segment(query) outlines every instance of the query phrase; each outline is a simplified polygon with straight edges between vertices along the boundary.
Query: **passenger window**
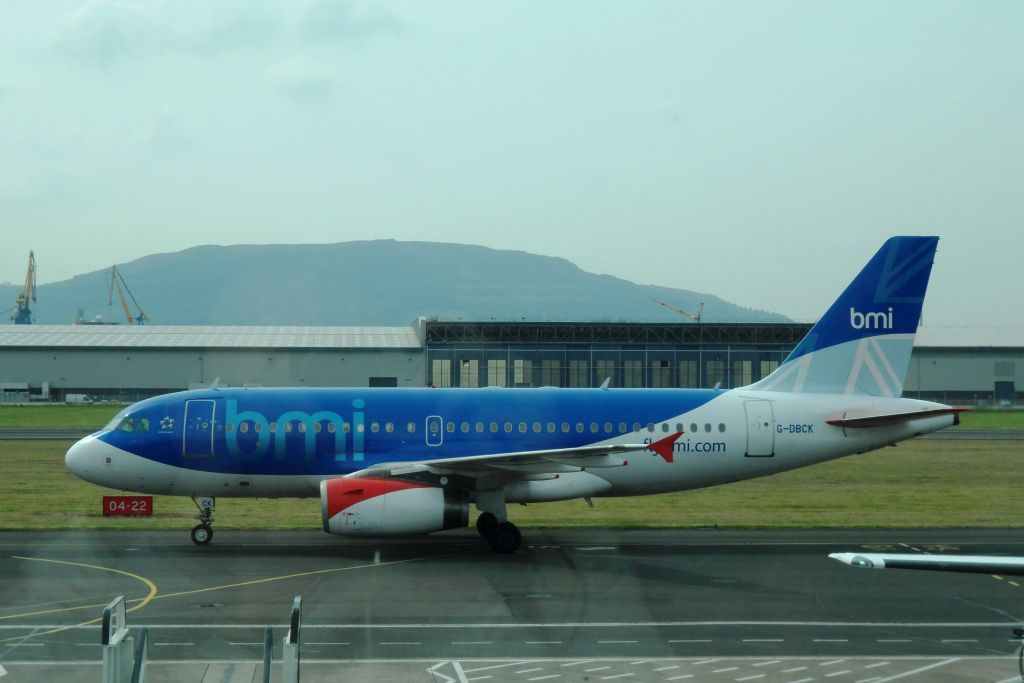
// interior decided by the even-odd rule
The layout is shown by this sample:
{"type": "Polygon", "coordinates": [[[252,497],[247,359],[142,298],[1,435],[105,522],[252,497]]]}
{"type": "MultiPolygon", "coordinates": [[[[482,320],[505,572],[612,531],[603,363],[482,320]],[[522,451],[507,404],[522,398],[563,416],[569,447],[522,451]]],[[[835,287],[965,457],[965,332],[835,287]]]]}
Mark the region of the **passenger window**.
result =
{"type": "MultiPolygon", "coordinates": [[[[416,425],[414,422],[411,422],[407,423],[407,432],[410,433],[414,433],[416,430],[416,425]]],[[[348,431],[347,428],[346,431],[348,431]]]]}
{"type": "Polygon", "coordinates": [[[518,425],[518,429],[520,433],[525,433],[527,430],[527,423],[521,421],[518,425]]]}
{"type": "Polygon", "coordinates": [[[652,423],[648,423],[647,427],[647,431],[650,432],[654,432],[655,430],[654,424],[652,423]]]}
{"type": "Polygon", "coordinates": [[[392,433],[394,430],[394,424],[391,422],[387,422],[385,425],[385,429],[387,433],[392,433]]]}
{"type": "Polygon", "coordinates": [[[705,423],[704,428],[704,430],[706,433],[710,433],[711,431],[711,424],[709,423],[705,423]]]}
{"type": "Polygon", "coordinates": [[[533,424],[533,429],[534,433],[539,433],[542,431],[542,427],[541,423],[537,422],[536,422],[534,423],[533,424]]]}
{"type": "Polygon", "coordinates": [[[299,422],[298,427],[298,431],[301,433],[305,433],[307,430],[307,426],[305,422],[299,422]]]}
{"type": "MultiPolygon", "coordinates": [[[[275,422],[270,422],[269,425],[269,432],[274,434],[277,430],[277,423],[275,422]]],[[[233,426],[229,424],[227,426],[229,429],[233,426]]]]}
{"type": "MultiPolygon", "coordinates": [[[[322,423],[318,422],[314,424],[314,433],[320,434],[322,430],[322,423]]],[[[261,431],[260,426],[257,422],[256,427],[257,432],[261,431]]]]}
{"type": "Polygon", "coordinates": [[[591,424],[590,422],[590,432],[593,433],[597,433],[599,428],[597,423],[596,422],[592,422],[591,424]]]}
{"type": "Polygon", "coordinates": [[[346,422],[343,422],[342,428],[343,432],[347,434],[351,431],[351,424],[346,422]]]}
{"type": "Polygon", "coordinates": [[[627,428],[627,424],[624,422],[620,422],[619,425],[619,431],[621,434],[625,434],[628,430],[627,428]]]}
{"type": "Polygon", "coordinates": [[[249,425],[248,422],[244,421],[239,424],[239,432],[243,434],[248,433],[249,429],[249,425]]]}
{"type": "Polygon", "coordinates": [[[669,424],[667,423],[662,423],[661,426],[661,431],[666,434],[669,430],[669,424]]]}
{"type": "Polygon", "coordinates": [[[724,433],[726,429],[725,424],[721,422],[718,426],[718,430],[720,433],[724,433]]]}
{"type": "Polygon", "coordinates": [[[611,422],[606,422],[604,425],[604,432],[607,433],[611,433],[613,430],[613,426],[611,422]]]}
{"type": "Polygon", "coordinates": [[[507,433],[511,433],[513,430],[513,426],[511,422],[506,422],[504,425],[504,431],[507,433]]]}
{"type": "Polygon", "coordinates": [[[547,432],[550,433],[555,433],[556,429],[556,425],[552,422],[548,422],[547,425],[547,432]]]}
{"type": "Polygon", "coordinates": [[[489,431],[492,433],[497,433],[498,431],[498,424],[495,422],[490,422],[489,425],[489,431]]]}
{"type": "Polygon", "coordinates": [[[581,422],[577,423],[576,424],[576,432],[579,433],[583,433],[584,431],[584,424],[581,422]]]}
{"type": "Polygon", "coordinates": [[[229,433],[233,432],[234,426],[232,423],[226,423],[225,426],[225,430],[228,434],[229,433]]]}
{"type": "Polygon", "coordinates": [[[468,433],[470,429],[470,426],[468,422],[462,422],[460,426],[461,432],[464,433],[468,433]]]}
{"type": "Polygon", "coordinates": [[[484,426],[482,422],[476,422],[475,427],[475,431],[478,433],[483,433],[484,429],[484,426]]]}
{"type": "Polygon", "coordinates": [[[676,423],[676,431],[678,432],[682,432],[684,431],[682,423],[676,423]]]}
{"type": "Polygon", "coordinates": [[[365,425],[361,423],[356,425],[356,431],[359,433],[363,433],[365,430],[365,425]]]}
{"type": "Polygon", "coordinates": [[[449,433],[454,433],[455,429],[456,426],[454,422],[450,421],[446,423],[446,431],[449,433]]]}
{"type": "Polygon", "coordinates": [[[570,424],[566,422],[562,422],[564,423],[561,423],[561,431],[564,433],[569,433],[570,429],[570,424]]]}
{"type": "MultiPolygon", "coordinates": [[[[287,433],[291,433],[293,429],[293,426],[291,422],[287,422],[286,424],[285,422],[285,432],[287,433]]],[[[246,431],[241,428],[245,427],[245,422],[241,423],[239,427],[240,431],[246,431]]]]}
{"type": "Polygon", "coordinates": [[[328,422],[327,427],[327,431],[332,434],[336,432],[336,426],[334,422],[328,422]]]}
{"type": "Polygon", "coordinates": [[[375,421],[371,423],[371,432],[375,433],[379,432],[379,423],[375,421]]]}
{"type": "Polygon", "coordinates": [[[634,422],[633,425],[632,431],[635,432],[640,432],[641,430],[641,424],[637,422],[634,422]]]}
{"type": "Polygon", "coordinates": [[[690,432],[694,433],[698,431],[698,425],[695,423],[691,423],[690,428],[690,432]]]}

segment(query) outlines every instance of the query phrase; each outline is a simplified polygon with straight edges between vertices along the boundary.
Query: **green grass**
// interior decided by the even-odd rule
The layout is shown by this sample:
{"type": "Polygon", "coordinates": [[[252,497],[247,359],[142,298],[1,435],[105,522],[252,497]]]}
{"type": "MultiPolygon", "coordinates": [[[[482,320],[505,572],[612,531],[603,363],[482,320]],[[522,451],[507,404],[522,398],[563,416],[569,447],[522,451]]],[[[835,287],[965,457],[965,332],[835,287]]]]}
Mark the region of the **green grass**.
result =
{"type": "Polygon", "coordinates": [[[107,404],[99,405],[73,405],[53,404],[32,406],[10,405],[0,406],[0,428],[69,428],[98,429],[104,426],[124,406],[107,404]]]}
{"type": "MultiPolygon", "coordinates": [[[[1024,450],[1018,442],[959,440],[923,440],[769,477],[696,491],[634,498],[596,499],[592,510],[582,500],[509,507],[510,519],[526,527],[698,527],[713,526],[741,528],[775,527],[792,528],[839,527],[1019,527],[1024,525],[1018,501],[1024,482],[1024,450]]],[[[76,479],[64,469],[63,458],[70,441],[0,441],[0,530],[110,528],[187,529],[193,525],[194,505],[186,498],[155,496],[155,517],[138,519],[106,518],[101,515],[101,496],[110,492],[76,479]]],[[[220,499],[216,519],[217,528],[320,529],[320,507],[318,499],[284,500],[220,499]]]]}
{"type": "Polygon", "coordinates": [[[961,423],[959,428],[968,429],[1024,429],[1024,410],[980,410],[961,414],[961,423]]]}

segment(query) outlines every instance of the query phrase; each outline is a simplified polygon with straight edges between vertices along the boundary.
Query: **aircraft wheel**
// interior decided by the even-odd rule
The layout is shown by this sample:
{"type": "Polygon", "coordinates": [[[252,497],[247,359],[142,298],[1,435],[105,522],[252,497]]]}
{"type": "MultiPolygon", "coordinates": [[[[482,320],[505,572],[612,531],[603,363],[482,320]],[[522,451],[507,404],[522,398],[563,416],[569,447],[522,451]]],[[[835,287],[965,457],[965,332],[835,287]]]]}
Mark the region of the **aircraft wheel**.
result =
{"type": "Polygon", "coordinates": [[[497,517],[492,513],[488,512],[484,512],[479,515],[476,524],[476,528],[478,532],[482,537],[487,538],[498,524],[499,523],[497,517]]]}
{"type": "Polygon", "coordinates": [[[521,532],[512,522],[501,522],[496,525],[487,538],[495,552],[505,554],[513,553],[520,547],[522,540],[521,532]]]}
{"type": "Polygon", "coordinates": [[[195,525],[191,531],[191,538],[193,542],[198,545],[204,545],[209,543],[213,537],[213,528],[205,524],[195,525]]]}

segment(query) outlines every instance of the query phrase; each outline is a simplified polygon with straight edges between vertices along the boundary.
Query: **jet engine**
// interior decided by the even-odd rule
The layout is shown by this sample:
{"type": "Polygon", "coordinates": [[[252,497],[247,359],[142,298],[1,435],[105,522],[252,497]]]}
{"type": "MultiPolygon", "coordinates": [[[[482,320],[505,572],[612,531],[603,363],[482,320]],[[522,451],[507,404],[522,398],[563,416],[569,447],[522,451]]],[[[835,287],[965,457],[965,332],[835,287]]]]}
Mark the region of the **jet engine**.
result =
{"type": "Polygon", "coordinates": [[[469,502],[467,493],[420,483],[391,479],[363,478],[335,478],[321,481],[321,500],[324,531],[329,533],[353,536],[377,536],[422,534],[440,530],[468,526],[469,502]]]}

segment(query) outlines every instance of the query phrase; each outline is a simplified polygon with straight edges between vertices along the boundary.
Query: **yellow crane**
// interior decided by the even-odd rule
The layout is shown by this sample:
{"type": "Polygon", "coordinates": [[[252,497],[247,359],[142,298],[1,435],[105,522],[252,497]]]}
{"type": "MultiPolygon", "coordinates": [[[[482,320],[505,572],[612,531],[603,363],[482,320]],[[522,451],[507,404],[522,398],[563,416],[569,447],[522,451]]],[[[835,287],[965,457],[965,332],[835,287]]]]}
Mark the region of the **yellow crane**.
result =
{"type": "Polygon", "coordinates": [[[28,268],[24,289],[16,296],[16,308],[15,313],[11,316],[16,324],[32,324],[32,315],[29,302],[36,302],[36,266],[34,258],[34,253],[30,250],[28,268]]]}
{"type": "Polygon", "coordinates": [[[128,287],[116,265],[113,265],[109,273],[108,292],[108,305],[113,305],[113,292],[116,289],[128,324],[132,324],[143,325],[149,318],[144,312],[132,293],[128,287]],[[137,315],[133,316],[124,293],[126,292],[138,311],[137,315]]]}
{"type": "Polygon", "coordinates": [[[696,323],[700,323],[703,311],[704,304],[702,301],[699,305],[696,315],[690,313],[682,309],[675,307],[657,299],[652,298],[652,301],[666,308],[691,319],[696,323]]]}

